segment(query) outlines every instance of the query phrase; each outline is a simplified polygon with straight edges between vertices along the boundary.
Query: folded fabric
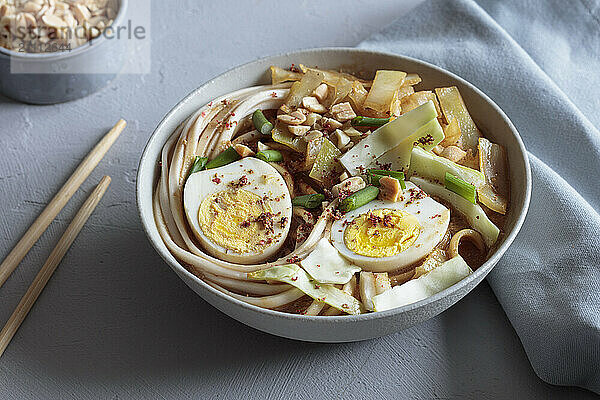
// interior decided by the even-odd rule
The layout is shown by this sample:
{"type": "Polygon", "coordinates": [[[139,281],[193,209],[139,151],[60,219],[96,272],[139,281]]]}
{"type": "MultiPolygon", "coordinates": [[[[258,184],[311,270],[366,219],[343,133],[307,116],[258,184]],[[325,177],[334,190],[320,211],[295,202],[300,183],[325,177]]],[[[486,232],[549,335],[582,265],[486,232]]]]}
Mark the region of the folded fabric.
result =
{"type": "Polygon", "coordinates": [[[425,60],[452,71],[479,87],[503,109],[518,129],[530,153],[533,181],[532,201],[526,221],[515,242],[489,276],[488,280],[520,338],[532,365],[539,377],[552,384],[580,386],[600,393],[600,213],[600,134],[596,126],[600,125],[600,5],[598,1],[582,0],[567,2],[556,0],[542,2],[511,0],[507,1],[429,0],[359,46],[364,48],[397,53],[425,60]]]}

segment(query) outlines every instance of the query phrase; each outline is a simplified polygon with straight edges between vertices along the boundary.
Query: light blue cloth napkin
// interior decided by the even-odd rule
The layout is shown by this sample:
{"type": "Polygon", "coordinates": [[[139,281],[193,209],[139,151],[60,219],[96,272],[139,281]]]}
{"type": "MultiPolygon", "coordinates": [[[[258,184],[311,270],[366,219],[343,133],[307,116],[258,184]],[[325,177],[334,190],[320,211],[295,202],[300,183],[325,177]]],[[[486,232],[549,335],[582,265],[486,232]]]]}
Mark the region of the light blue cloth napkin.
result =
{"type": "Polygon", "coordinates": [[[502,108],[517,127],[531,155],[533,190],[529,214],[515,242],[489,276],[488,280],[519,336],[535,371],[540,378],[552,384],[581,386],[600,394],[600,216],[597,211],[600,207],[600,133],[596,127],[600,125],[600,2],[591,0],[509,1],[429,0],[364,43],[360,47],[407,55],[428,61],[454,72],[479,87],[502,108]]]}

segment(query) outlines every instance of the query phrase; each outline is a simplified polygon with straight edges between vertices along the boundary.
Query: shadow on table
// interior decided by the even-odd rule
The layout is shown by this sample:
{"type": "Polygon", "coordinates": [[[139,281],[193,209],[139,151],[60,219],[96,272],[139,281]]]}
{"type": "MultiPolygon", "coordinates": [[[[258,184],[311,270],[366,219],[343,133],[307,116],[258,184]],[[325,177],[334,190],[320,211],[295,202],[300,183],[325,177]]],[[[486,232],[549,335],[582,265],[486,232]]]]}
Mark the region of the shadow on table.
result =
{"type": "Polygon", "coordinates": [[[530,365],[524,350],[508,319],[497,301],[490,302],[483,299],[482,292],[491,292],[486,298],[495,298],[488,284],[484,281],[468,298],[461,301],[446,312],[438,316],[444,326],[442,344],[448,355],[448,382],[454,387],[453,394],[478,398],[495,398],[490,394],[506,392],[506,398],[574,398],[595,398],[594,394],[582,388],[553,386],[539,379],[530,365]],[[482,315],[492,315],[497,314],[500,318],[481,319],[482,315]],[[508,341],[499,339],[507,335],[513,336],[515,340],[508,341]],[[512,376],[517,379],[512,381],[506,378],[512,376]],[[470,301],[475,297],[478,301],[470,301]]]}
{"type": "Polygon", "coordinates": [[[19,104],[16,101],[4,96],[5,95],[0,94],[0,104],[19,104]]]}
{"type": "Polygon", "coordinates": [[[298,342],[269,335],[250,328],[222,314],[205,302],[183,283],[158,256],[139,227],[97,227],[91,224],[81,235],[51,282],[50,296],[42,295],[29,317],[36,320],[29,326],[25,323],[4,357],[15,357],[13,364],[38,371],[44,378],[92,388],[113,388],[114,392],[149,394],[143,390],[158,386],[162,394],[171,387],[173,396],[195,396],[219,393],[222,398],[237,398],[241,389],[246,395],[255,394],[264,398],[275,397],[294,392],[310,398],[337,397],[343,394],[376,390],[378,396],[391,398],[402,392],[406,397],[449,396],[485,398],[496,392],[534,398],[538,393],[570,395],[575,389],[552,387],[535,378],[515,335],[486,284],[481,285],[465,299],[441,315],[420,325],[387,337],[364,342],[333,345],[298,342]],[[87,260],[85,264],[74,265],[68,260],[87,260]],[[492,316],[490,320],[481,320],[482,315],[492,316]],[[34,326],[40,330],[36,332],[28,330],[34,326]],[[506,379],[521,380],[511,384],[506,379]],[[299,382],[306,382],[297,392],[299,382]],[[522,393],[524,385],[531,391],[522,393]]]}

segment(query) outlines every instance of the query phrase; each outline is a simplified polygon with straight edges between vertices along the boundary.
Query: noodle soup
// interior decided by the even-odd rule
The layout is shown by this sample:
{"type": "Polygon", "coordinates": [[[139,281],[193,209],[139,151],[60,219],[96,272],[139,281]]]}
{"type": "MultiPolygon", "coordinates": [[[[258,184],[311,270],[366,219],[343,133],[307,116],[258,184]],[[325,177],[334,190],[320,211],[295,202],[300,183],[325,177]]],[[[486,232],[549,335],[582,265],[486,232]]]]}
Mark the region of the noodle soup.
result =
{"type": "Polygon", "coordinates": [[[199,109],[175,130],[163,149],[160,176],[154,195],[154,213],[159,233],[168,249],[187,269],[219,291],[250,304],[286,312],[313,315],[357,314],[387,310],[424,299],[460,281],[485,262],[501,236],[509,201],[508,169],[504,147],[488,141],[473,121],[456,86],[427,89],[416,71],[379,70],[374,77],[359,77],[340,71],[322,70],[301,66],[287,70],[271,66],[272,84],[242,89],[213,100],[199,109]]]}

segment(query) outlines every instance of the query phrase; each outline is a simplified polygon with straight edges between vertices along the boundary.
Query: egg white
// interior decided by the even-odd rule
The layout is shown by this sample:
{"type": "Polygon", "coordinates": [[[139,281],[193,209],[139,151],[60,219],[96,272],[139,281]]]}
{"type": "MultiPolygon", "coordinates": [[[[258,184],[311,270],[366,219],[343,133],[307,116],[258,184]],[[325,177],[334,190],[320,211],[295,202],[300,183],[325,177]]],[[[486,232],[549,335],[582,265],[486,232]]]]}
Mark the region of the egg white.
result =
{"type": "Polygon", "coordinates": [[[372,201],[365,205],[345,214],[338,220],[333,223],[331,231],[331,239],[334,246],[343,257],[367,271],[376,272],[390,272],[402,269],[415,263],[430,253],[433,249],[443,238],[448,228],[450,217],[450,210],[430,197],[417,198],[427,195],[414,184],[406,181],[406,188],[400,200],[396,202],[377,200],[372,201]],[[344,239],[344,233],[349,223],[361,215],[377,209],[394,209],[406,212],[414,216],[421,226],[421,232],[413,244],[405,250],[395,255],[387,257],[369,257],[355,253],[346,246],[344,239]]]}
{"type": "Polygon", "coordinates": [[[291,197],[284,179],[274,167],[259,159],[249,157],[218,168],[201,171],[190,175],[185,185],[183,199],[185,214],[192,231],[207,252],[216,257],[226,261],[245,264],[258,263],[267,259],[280,249],[289,233],[292,211],[291,197]],[[251,252],[241,253],[223,247],[212,240],[203,232],[198,219],[199,209],[204,199],[215,193],[229,189],[238,182],[242,176],[246,176],[248,182],[240,188],[262,197],[264,202],[269,205],[274,215],[278,215],[274,225],[273,242],[260,252],[251,252]],[[281,223],[281,217],[284,217],[285,223],[281,223]]]}

